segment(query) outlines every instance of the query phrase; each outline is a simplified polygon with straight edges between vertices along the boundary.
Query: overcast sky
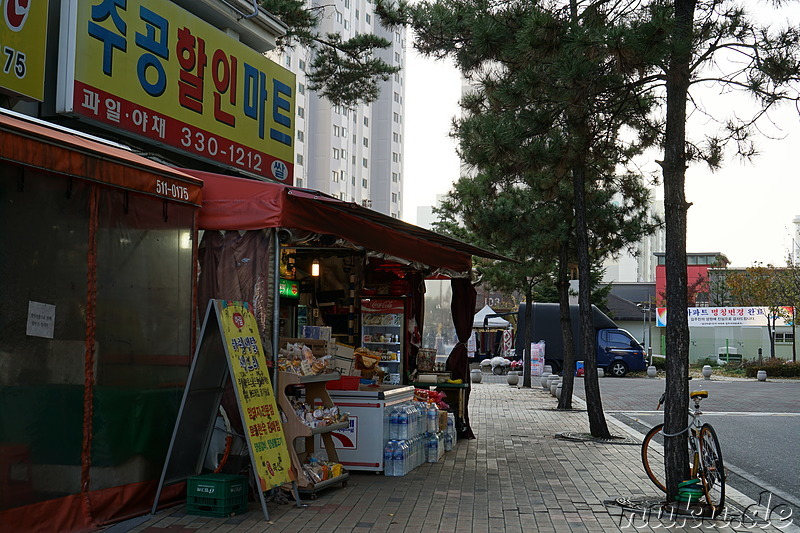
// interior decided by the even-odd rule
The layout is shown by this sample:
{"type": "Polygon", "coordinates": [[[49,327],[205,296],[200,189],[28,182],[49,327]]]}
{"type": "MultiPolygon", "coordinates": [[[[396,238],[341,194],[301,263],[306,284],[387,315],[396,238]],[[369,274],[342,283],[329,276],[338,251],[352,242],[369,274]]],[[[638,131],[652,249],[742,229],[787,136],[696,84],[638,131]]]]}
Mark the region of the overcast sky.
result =
{"type": "MultiPolygon", "coordinates": [[[[687,169],[686,199],[693,204],[689,211],[687,245],[689,252],[721,252],[726,254],[734,266],[748,266],[754,262],[783,264],[792,244],[793,220],[800,212],[800,120],[794,107],[786,107],[771,117],[776,126],[764,125],[765,132],[779,139],[760,138],[757,143],[760,154],[751,164],[728,159],[721,170],[713,174],[698,164],[687,169]]],[[[404,198],[403,219],[416,224],[417,206],[433,205],[436,194],[446,193],[460,170],[454,142],[449,136],[452,118],[459,113],[460,78],[452,63],[421,58],[409,45],[407,60],[405,110],[404,198]]],[[[698,95],[708,107],[717,105],[719,110],[743,109],[748,105],[745,99],[720,98],[714,90],[698,95]]],[[[778,15],[780,20],[800,21],[800,6],[796,5],[778,15]]],[[[657,168],[652,161],[645,161],[651,171],[657,168]]],[[[664,197],[660,187],[655,191],[658,198],[664,197]]],[[[701,127],[704,121],[696,119],[695,128],[701,127]]]]}

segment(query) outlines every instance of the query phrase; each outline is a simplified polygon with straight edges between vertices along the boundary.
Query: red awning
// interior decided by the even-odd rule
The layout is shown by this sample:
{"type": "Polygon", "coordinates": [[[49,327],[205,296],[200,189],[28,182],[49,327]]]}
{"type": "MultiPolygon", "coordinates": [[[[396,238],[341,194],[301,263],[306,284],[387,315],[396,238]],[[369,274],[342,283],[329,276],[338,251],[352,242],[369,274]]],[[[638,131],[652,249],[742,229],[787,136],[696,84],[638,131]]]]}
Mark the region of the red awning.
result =
{"type": "Polygon", "coordinates": [[[202,199],[202,181],[178,170],[135,154],[121,147],[93,140],[71,130],[52,127],[43,121],[21,116],[12,116],[6,113],[0,113],[0,160],[41,170],[108,184],[121,188],[159,197],[171,201],[199,206],[202,199]]]}
{"type": "Polygon", "coordinates": [[[375,252],[435,267],[464,272],[471,269],[471,255],[503,260],[507,258],[488,251],[410,224],[349,202],[345,202],[312,190],[292,187],[281,184],[233,177],[185,169],[181,170],[204,180],[203,203],[199,216],[199,227],[206,230],[250,230],[268,228],[291,228],[336,236],[375,252]]]}

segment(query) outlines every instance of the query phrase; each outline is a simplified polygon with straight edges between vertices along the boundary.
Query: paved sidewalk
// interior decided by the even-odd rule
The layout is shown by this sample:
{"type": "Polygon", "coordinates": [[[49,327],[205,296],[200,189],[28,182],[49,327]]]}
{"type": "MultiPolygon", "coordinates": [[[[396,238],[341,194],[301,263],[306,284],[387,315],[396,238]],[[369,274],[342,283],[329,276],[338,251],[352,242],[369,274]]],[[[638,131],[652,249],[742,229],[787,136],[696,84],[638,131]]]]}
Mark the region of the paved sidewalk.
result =
{"type": "MultiPolygon", "coordinates": [[[[471,421],[477,440],[463,440],[437,464],[426,463],[401,479],[368,473],[353,473],[346,488],[334,487],[319,494],[317,500],[304,500],[308,507],[301,509],[291,505],[268,504],[271,522],[265,522],[259,504],[251,501],[248,513],[230,518],[212,518],[187,515],[183,505],[162,511],[133,527],[134,522],[113,526],[110,530],[148,533],[215,532],[362,532],[467,533],[656,531],[660,530],[781,531],[767,524],[740,523],[734,505],[730,521],[707,522],[660,519],[654,514],[635,513],[604,503],[619,498],[656,501],[661,496],[646,477],[640,462],[640,446],[564,440],[553,437],[562,432],[589,433],[585,411],[555,411],[556,400],[540,387],[525,389],[508,386],[505,376],[484,375],[484,383],[474,385],[470,405],[471,421]]],[[[623,436],[624,430],[609,419],[611,432],[623,436]]]]}

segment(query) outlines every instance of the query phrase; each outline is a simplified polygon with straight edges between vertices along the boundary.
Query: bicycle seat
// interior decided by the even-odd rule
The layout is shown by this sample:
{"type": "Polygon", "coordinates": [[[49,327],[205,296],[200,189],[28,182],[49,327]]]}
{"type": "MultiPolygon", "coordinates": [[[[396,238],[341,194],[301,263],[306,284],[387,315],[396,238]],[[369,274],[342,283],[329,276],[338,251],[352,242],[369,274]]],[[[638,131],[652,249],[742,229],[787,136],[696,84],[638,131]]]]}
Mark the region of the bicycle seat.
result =
{"type": "Polygon", "coordinates": [[[706,391],[694,391],[690,393],[690,398],[695,399],[695,398],[699,398],[703,399],[708,397],[708,392],[706,391]]]}

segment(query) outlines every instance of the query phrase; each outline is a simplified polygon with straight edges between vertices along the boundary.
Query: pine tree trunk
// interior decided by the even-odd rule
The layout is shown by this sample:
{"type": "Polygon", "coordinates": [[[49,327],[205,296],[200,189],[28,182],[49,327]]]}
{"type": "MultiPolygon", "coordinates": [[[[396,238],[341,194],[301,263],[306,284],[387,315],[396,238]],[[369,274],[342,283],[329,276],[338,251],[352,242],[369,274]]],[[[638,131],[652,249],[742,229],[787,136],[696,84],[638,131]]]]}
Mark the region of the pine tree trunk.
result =
{"type": "Polygon", "coordinates": [[[563,358],[562,391],[558,404],[558,409],[571,409],[574,386],[574,346],[569,301],[569,249],[567,243],[562,243],[559,249],[559,261],[557,285],[559,300],[560,325],[563,344],[563,358]]]}
{"type": "MultiPolygon", "coordinates": [[[[666,370],[665,433],[678,433],[687,426],[688,394],[688,361],[689,335],[687,309],[686,225],[688,206],[685,199],[685,182],[686,160],[685,146],[686,132],[686,107],[690,77],[691,41],[695,0],[675,0],[675,24],[674,47],[666,75],[667,114],[665,148],[663,165],[666,232],[666,299],[668,314],[666,333],[666,370]]],[[[679,483],[688,478],[688,444],[685,435],[665,439],[665,464],[668,501],[675,501],[679,483]]]]}
{"type": "Polygon", "coordinates": [[[531,321],[533,315],[532,310],[533,300],[531,283],[526,284],[525,299],[525,326],[523,334],[523,387],[531,388],[531,362],[532,358],[531,349],[533,325],[531,321]]]}
{"type": "Polygon", "coordinates": [[[585,197],[586,175],[585,168],[580,165],[575,165],[572,170],[573,174],[573,188],[575,215],[578,264],[579,294],[579,315],[581,335],[580,339],[584,360],[585,375],[584,380],[588,416],[591,435],[597,438],[610,438],[610,433],[604,416],[597,372],[595,337],[596,333],[593,324],[593,314],[591,304],[591,288],[588,231],[586,220],[586,202],[585,197]]]}

